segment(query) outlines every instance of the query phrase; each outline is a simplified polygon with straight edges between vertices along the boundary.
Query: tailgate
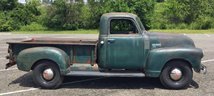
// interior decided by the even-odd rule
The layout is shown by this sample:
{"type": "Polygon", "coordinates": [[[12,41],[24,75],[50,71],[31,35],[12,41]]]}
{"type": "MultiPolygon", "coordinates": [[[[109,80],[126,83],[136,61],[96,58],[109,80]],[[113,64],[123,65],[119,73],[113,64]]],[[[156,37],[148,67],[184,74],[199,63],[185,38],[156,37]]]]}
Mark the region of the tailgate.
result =
{"type": "Polygon", "coordinates": [[[8,51],[8,56],[7,54],[6,59],[9,59],[9,61],[6,65],[5,69],[6,69],[16,64],[15,56],[14,55],[12,50],[11,45],[12,44],[8,43],[9,44],[8,51]]]}

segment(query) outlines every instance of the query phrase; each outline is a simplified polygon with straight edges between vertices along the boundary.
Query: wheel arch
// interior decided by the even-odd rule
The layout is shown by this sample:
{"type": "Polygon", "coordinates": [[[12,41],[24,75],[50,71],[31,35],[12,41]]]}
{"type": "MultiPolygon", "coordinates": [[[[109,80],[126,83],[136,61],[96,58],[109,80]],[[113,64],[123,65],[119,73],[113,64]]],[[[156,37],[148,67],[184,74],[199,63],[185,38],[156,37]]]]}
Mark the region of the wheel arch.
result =
{"type": "Polygon", "coordinates": [[[58,69],[60,69],[58,64],[54,61],[49,59],[41,59],[37,61],[32,65],[31,70],[32,70],[38,65],[43,62],[47,62],[47,61],[51,62],[55,65],[56,65],[58,69]]]}
{"type": "Polygon", "coordinates": [[[67,70],[67,68],[68,68],[70,64],[69,60],[69,56],[62,50],[58,48],[52,47],[32,47],[34,48],[30,48],[23,50],[18,54],[17,59],[17,65],[20,70],[25,71],[29,71],[35,67],[37,63],[45,60],[48,60],[54,62],[59,68],[61,72],[61,74],[66,74],[67,70]]]}
{"type": "Polygon", "coordinates": [[[203,58],[203,54],[200,49],[192,48],[194,49],[188,48],[161,48],[159,49],[155,49],[150,51],[148,56],[147,59],[145,66],[144,65],[146,76],[149,77],[159,77],[162,70],[167,63],[176,60],[180,60],[189,64],[187,65],[189,66],[195,70],[200,68],[201,60],[202,56],[203,58]]]}
{"type": "MultiPolygon", "coordinates": [[[[171,59],[167,61],[162,69],[163,70],[166,66],[172,62],[181,61],[181,62],[185,62],[188,66],[188,67],[193,68],[193,67],[190,61],[187,60],[182,58],[173,58],[175,59],[171,59]]],[[[162,72],[162,71],[161,70],[161,72],[162,72]]]]}

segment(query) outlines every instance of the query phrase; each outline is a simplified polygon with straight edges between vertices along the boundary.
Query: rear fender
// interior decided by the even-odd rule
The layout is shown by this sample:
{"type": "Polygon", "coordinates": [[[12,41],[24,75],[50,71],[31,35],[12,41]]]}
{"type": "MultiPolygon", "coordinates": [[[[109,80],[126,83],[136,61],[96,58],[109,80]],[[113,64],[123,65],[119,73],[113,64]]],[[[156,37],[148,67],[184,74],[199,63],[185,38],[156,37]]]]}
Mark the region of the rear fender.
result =
{"type": "Polygon", "coordinates": [[[195,48],[161,48],[157,49],[151,50],[147,59],[147,63],[145,67],[145,70],[146,76],[151,77],[159,77],[160,74],[163,68],[167,62],[174,60],[182,60],[188,62],[191,66],[192,68],[196,69],[200,69],[201,65],[201,58],[203,57],[203,53],[201,49],[195,48]]]}
{"type": "Polygon", "coordinates": [[[37,62],[41,60],[50,60],[56,63],[58,66],[61,72],[61,74],[66,74],[66,71],[69,66],[70,62],[69,64],[69,56],[62,50],[58,48],[50,47],[36,47],[32,48],[29,48],[21,51],[18,55],[16,60],[17,62],[18,69],[22,70],[23,71],[29,71],[31,70],[33,65],[37,62]]]}

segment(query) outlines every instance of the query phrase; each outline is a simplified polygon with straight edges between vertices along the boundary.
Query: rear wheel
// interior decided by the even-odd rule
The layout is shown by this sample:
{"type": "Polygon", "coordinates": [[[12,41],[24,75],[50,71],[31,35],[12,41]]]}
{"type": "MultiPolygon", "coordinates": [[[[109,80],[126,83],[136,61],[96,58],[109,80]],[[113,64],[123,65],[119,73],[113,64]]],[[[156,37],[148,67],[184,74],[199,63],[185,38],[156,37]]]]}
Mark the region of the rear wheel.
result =
{"type": "Polygon", "coordinates": [[[188,87],[192,80],[193,74],[190,66],[188,66],[188,63],[181,61],[174,61],[170,62],[166,65],[162,71],[162,72],[160,76],[160,80],[163,85],[167,88],[176,89],[182,89],[188,87]]]}
{"type": "Polygon", "coordinates": [[[37,66],[35,66],[34,70],[33,68],[33,79],[35,83],[36,84],[40,86],[41,88],[45,88],[49,89],[58,88],[61,84],[63,80],[63,78],[60,74],[60,72],[58,66],[54,63],[50,61],[44,61],[37,63],[37,66]]]}

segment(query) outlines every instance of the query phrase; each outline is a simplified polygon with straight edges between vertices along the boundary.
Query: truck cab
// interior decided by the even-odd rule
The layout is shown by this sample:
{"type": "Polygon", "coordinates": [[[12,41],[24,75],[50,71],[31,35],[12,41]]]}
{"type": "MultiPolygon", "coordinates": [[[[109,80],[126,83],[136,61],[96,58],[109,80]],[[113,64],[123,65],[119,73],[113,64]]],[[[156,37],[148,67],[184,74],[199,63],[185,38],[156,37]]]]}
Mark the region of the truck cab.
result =
{"type": "Polygon", "coordinates": [[[140,20],[137,16],[133,14],[121,13],[120,14],[116,13],[111,13],[107,14],[104,14],[101,18],[100,26],[100,30],[98,46],[98,59],[99,67],[106,69],[130,69],[141,70],[145,63],[146,52],[148,52],[148,46],[150,45],[146,45],[144,44],[149,44],[147,39],[148,39],[146,35],[144,35],[145,30],[142,24],[139,20],[140,20]]]}
{"type": "Polygon", "coordinates": [[[147,32],[143,26],[142,22],[136,15],[129,13],[106,13],[101,16],[100,23],[100,31],[98,40],[92,40],[84,38],[68,38],[64,39],[50,38],[32,38],[34,39],[15,42],[8,42],[9,46],[7,59],[9,59],[9,63],[6,64],[6,69],[16,64],[19,70],[26,71],[33,71],[34,82],[44,88],[55,88],[59,87],[63,80],[63,76],[67,75],[90,76],[122,76],[133,77],[137,76],[144,77],[151,77],[160,78],[161,83],[167,88],[179,89],[188,87],[193,78],[193,71],[200,73],[206,73],[206,66],[200,63],[203,56],[203,52],[200,48],[196,48],[193,40],[188,37],[183,35],[152,32],[147,32]]]}

